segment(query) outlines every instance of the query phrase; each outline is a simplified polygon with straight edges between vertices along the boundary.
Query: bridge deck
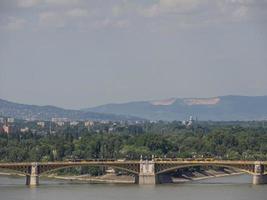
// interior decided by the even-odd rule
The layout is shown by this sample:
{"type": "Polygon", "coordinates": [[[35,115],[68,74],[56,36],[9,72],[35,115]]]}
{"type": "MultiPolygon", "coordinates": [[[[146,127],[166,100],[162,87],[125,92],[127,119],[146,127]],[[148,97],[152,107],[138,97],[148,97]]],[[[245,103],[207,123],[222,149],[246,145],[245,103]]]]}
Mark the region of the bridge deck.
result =
{"type": "Polygon", "coordinates": [[[139,184],[156,184],[158,176],[165,173],[182,168],[196,166],[219,166],[237,169],[245,172],[249,174],[253,175],[253,184],[262,184],[267,183],[267,161],[255,161],[233,160],[166,160],[156,159],[151,161],[145,160],[89,160],[67,161],[45,162],[29,162],[15,163],[17,162],[9,163],[0,163],[0,168],[18,171],[26,175],[26,185],[39,185],[39,176],[52,171],[70,167],[93,166],[108,166],[113,168],[122,170],[126,171],[130,174],[134,175],[139,184]]]}
{"type": "MultiPolygon", "coordinates": [[[[77,165],[104,165],[123,164],[139,164],[140,162],[141,161],[133,160],[130,160],[126,161],[65,161],[45,162],[27,162],[17,163],[19,162],[0,163],[0,167],[3,166],[3,167],[14,166],[31,166],[35,163],[39,165],[48,165],[46,166],[53,165],[64,165],[68,164],[77,165]]],[[[267,161],[241,161],[223,160],[203,161],[198,161],[194,160],[190,161],[183,160],[185,161],[166,161],[162,160],[164,161],[154,161],[155,164],[181,164],[229,164],[251,165],[256,164],[267,165],[267,161]]]]}

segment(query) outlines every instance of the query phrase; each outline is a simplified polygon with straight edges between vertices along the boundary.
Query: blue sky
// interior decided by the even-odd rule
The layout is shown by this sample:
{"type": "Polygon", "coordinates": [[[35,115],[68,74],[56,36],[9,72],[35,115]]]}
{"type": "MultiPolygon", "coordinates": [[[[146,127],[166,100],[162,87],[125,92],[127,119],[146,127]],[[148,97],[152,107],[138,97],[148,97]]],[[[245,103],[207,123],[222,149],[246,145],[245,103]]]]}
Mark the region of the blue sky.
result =
{"type": "Polygon", "coordinates": [[[220,95],[236,94],[245,95],[267,95],[267,0],[0,0],[0,98],[25,103],[44,105],[50,104],[70,108],[80,108],[114,102],[123,102],[139,100],[149,100],[176,97],[210,97],[220,95]]]}

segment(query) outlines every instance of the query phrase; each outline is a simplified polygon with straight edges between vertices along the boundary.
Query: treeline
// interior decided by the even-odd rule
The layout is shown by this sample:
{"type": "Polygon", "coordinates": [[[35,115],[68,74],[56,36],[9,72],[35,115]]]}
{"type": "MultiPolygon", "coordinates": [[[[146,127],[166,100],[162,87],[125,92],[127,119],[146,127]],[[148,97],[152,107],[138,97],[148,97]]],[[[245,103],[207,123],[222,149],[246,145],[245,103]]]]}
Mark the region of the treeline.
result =
{"type": "Polygon", "coordinates": [[[247,127],[232,125],[225,125],[225,126],[213,124],[198,125],[191,128],[186,128],[178,122],[167,123],[161,122],[156,123],[148,123],[137,125],[130,125],[126,127],[118,127],[111,132],[107,131],[107,127],[98,127],[98,131],[76,127],[66,127],[65,129],[53,134],[39,135],[30,132],[26,133],[17,132],[10,135],[0,134],[0,162],[44,161],[50,161],[72,159],[118,159],[122,158],[131,159],[139,159],[141,155],[148,158],[152,155],[159,157],[179,157],[183,158],[198,157],[214,157],[218,159],[224,159],[263,160],[267,160],[267,129],[260,126],[247,127]]]}

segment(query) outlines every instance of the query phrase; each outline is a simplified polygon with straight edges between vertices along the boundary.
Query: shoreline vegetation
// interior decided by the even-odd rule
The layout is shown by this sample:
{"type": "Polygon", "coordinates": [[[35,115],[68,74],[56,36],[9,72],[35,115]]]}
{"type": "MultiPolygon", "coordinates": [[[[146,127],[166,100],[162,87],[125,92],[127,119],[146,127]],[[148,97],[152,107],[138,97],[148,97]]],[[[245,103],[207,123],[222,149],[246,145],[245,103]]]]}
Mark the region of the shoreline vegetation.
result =
{"type": "MultiPolygon", "coordinates": [[[[55,174],[48,174],[50,175],[41,176],[42,178],[49,179],[53,179],[60,180],[83,183],[90,183],[94,184],[98,183],[113,184],[132,184],[135,182],[134,177],[125,175],[107,174],[99,176],[81,175],[78,176],[66,175],[63,176],[55,174]]],[[[170,176],[171,178],[171,182],[165,182],[168,183],[185,183],[189,182],[215,178],[231,176],[236,176],[244,174],[244,172],[231,170],[223,171],[214,170],[210,169],[211,170],[205,170],[201,172],[195,172],[188,174],[184,174],[180,176],[170,176]]],[[[0,176],[8,176],[21,177],[25,175],[9,172],[0,172],[0,176]]]]}
{"type": "MultiPolygon", "coordinates": [[[[60,161],[69,162],[74,162],[98,160],[139,160],[141,155],[143,160],[152,160],[152,158],[163,160],[195,160],[199,161],[204,160],[238,160],[255,161],[259,160],[263,161],[267,161],[267,127],[261,122],[194,122],[189,126],[177,121],[171,122],[157,121],[159,122],[146,122],[134,124],[126,122],[79,122],[75,125],[66,124],[61,126],[55,123],[43,122],[45,126],[41,127],[35,122],[30,122],[18,121],[13,125],[19,128],[29,127],[29,132],[22,132],[18,129],[11,134],[0,134],[0,162],[55,162],[60,161]]],[[[83,181],[93,183],[133,183],[135,179],[119,169],[113,169],[117,175],[108,173],[108,166],[78,166],[76,167],[64,168],[49,172],[44,178],[55,178],[63,180],[76,181],[83,181]]],[[[240,172],[226,169],[222,166],[190,166],[165,175],[160,175],[159,182],[168,183],[173,182],[178,183],[204,179],[223,176],[233,175],[240,172]]],[[[15,171],[3,171],[13,173],[15,171]]]]}
{"type": "MultiPolygon", "coordinates": [[[[36,122],[27,122],[19,121],[13,125],[18,128],[11,134],[0,134],[0,162],[44,162],[85,160],[114,159],[139,160],[141,155],[145,159],[151,160],[153,156],[160,159],[197,159],[234,160],[263,161],[267,160],[267,127],[263,126],[263,122],[195,122],[189,126],[184,125],[183,122],[165,122],[161,121],[157,122],[145,122],[138,124],[133,124],[125,122],[77,122],[77,125],[71,125],[67,123],[60,126],[55,123],[42,122],[47,126],[42,127],[36,122]],[[20,132],[26,127],[29,132],[20,132]]],[[[88,174],[97,175],[102,173],[100,167],[83,167],[82,169],[62,170],[61,173],[65,174],[69,172],[73,174],[88,174]]]]}

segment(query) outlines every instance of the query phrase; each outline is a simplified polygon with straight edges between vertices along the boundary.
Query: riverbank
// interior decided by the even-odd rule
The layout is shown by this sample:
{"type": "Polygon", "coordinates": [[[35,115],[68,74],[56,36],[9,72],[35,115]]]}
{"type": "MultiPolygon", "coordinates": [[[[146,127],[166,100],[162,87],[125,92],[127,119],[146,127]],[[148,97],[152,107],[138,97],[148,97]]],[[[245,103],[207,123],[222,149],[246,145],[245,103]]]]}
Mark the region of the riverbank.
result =
{"type": "MultiPolygon", "coordinates": [[[[223,170],[224,171],[218,170],[209,169],[207,170],[192,172],[186,172],[179,176],[176,176],[172,174],[165,174],[160,177],[160,179],[162,183],[186,183],[186,182],[202,180],[229,176],[235,176],[240,175],[244,173],[239,171],[227,169],[223,170]]],[[[69,181],[74,182],[98,183],[109,183],[128,184],[132,184],[135,182],[135,178],[132,176],[121,175],[117,175],[113,173],[110,173],[100,176],[81,175],[77,176],[60,176],[56,174],[50,174],[42,177],[50,179],[56,179],[69,181]]],[[[0,172],[0,175],[7,176],[25,176],[22,174],[14,173],[10,172],[0,172]]]]}
{"type": "MultiPolygon", "coordinates": [[[[193,181],[216,178],[218,177],[235,176],[240,175],[244,173],[239,171],[227,169],[223,170],[224,171],[219,170],[207,169],[209,170],[204,170],[200,172],[195,172],[185,173],[180,176],[174,176],[171,174],[166,174],[161,177],[161,182],[166,183],[183,183],[193,181]],[[168,178],[163,178],[166,177],[168,178]]],[[[52,178],[71,181],[94,183],[118,183],[126,184],[134,183],[136,179],[132,176],[120,175],[119,176],[115,174],[106,174],[102,176],[96,176],[98,177],[88,175],[72,176],[59,176],[55,174],[50,174],[47,178],[52,178]]]]}
{"type": "Polygon", "coordinates": [[[187,175],[185,174],[180,177],[172,177],[172,182],[175,183],[183,183],[193,181],[197,181],[202,180],[215,178],[222,177],[232,176],[236,176],[244,174],[244,172],[232,170],[222,171],[211,170],[210,168],[210,170],[206,170],[201,172],[195,172],[189,175],[187,175]]]}
{"type": "Polygon", "coordinates": [[[81,182],[96,183],[117,183],[128,184],[133,183],[135,182],[134,177],[122,175],[120,176],[118,176],[114,174],[108,174],[100,176],[81,175],[79,176],[61,176],[52,174],[45,177],[59,179],[64,180],[81,182]]]}
{"type": "Polygon", "coordinates": [[[18,176],[22,177],[25,176],[25,175],[17,173],[9,172],[0,172],[0,176],[18,176]]]}

